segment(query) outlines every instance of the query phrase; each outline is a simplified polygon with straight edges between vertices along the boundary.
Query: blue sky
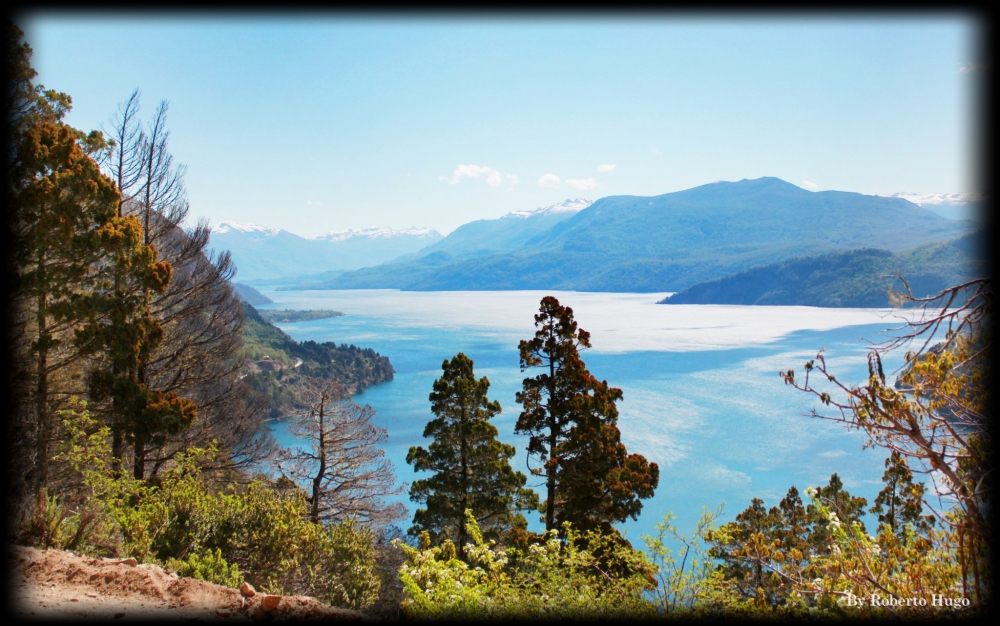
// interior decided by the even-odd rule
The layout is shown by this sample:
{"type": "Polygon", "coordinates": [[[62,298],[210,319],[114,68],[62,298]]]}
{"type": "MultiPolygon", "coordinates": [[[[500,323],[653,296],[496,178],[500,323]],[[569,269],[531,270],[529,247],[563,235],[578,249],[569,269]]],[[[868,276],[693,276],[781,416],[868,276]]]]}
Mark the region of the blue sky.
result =
{"type": "Polygon", "coordinates": [[[189,168],[186,181],[193,216],[265,224],[308,236],[346,228],[428,226],[446,234],[463,223],[579,197],[662,194],[720,180],[776,176],[803,187],[883,194],[981,191],[975,178],[979,88],[983,75],[978,22],[964,14],[755,15],[685,14],[555,17],[504,15],[363,16],[346,14],[101,14],[48,12],[23,14],[21,21],[41,84],[71,94],[74,104],[68,123],[85,130],[101,127],[135,88],[142,90],[142,112],[148,116],[162,98],[170,101],[171,153],[189,168]]]}

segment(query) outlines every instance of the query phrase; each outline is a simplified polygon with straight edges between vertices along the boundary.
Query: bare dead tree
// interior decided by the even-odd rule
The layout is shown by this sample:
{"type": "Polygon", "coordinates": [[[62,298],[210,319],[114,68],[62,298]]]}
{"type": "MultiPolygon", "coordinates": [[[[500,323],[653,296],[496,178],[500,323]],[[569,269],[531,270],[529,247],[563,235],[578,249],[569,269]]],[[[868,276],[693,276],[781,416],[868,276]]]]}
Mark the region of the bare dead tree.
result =
{"type": "Polygon", "coordinates": [[[249,467],[272,454],[276,446],[264,423],[264,402],[253,394],[241,377],[246,371],[242,339],[242,309],[230,283],[236,269],[228,252],[217,254],[208,248],[210,231],[205,219],[185,230],[189,207],[183,180],[186,167],[175,164],[169,150],[168,103],[162,100],[144,131],[139,121],[139,90],[135,90],[109,123],[114,147],[104,167],[122,191],[121,213],[135,215],[143,226],[144,243],[156,249],[160,260],[170,263],[173,276],[164,294],[147,293],[150,313],[163,330],[163,341],[140,367],[140,378],[149,388],[191,399],[198,406],[198,416],[189,428],[179,434],[132,441],[132,468],[136,478],[155,473],[180,450],[192,445],[205,445],[214,438],[229,454],[220,456],[227,468],[249,467]]]}
{"type": "MultiPolygon", "coordinates": [[[[174,278],[164,294],[152,300],[152,312],[163,328],[164,339],[147,364],[147,380],[154,388],[188,397],[198,405],[198,416],[189,429],[145,450],[145,461],[154,473],[177,452],[191,445],[203,445],[214,439],[229,452],[224,463],[233,468],[248,467],[270,455],[276,446],[264,422],[266,407],[263,400],[254,396],[243,376],[247,370],[243,349],[242,308],[230,282],[236,268],[227,252],[217,255],[207,248],[210,230],[203,220],[187,233],[178,227],[158,237],[162,256],[174,266],[174,278]]],[[[155,233],[163,218],[153,212],[151,223],[155,233]]]]}
{"type": "Polygon", "coordinates": [[[103,163],[106,174],[114,181],[121,195],[119,206],[119,216],[123,215],[123,206],[133,198],[141,181],[143,171],[142,146],[146,142],[138,117],[140,105],[140,91],[136,88],[126,101],[120,104],[117,111],[103,130],[108,139],[111,148],[106,159],[103,163]]]}
{"type": "Polygon", "coordinates": [[[278,465],[282,475],[300,485],[308,485],[311,520],[317,522],[354,520],[376,527],[384,527],[407,516],[407,512],[402,502],[386,503],[385,498],[403,493],[405,486],[396,484],[393,467],[380,446],[387,440],[387,431],[371,423],[375,411],[368,405],[362,407],[353,402],[338,382],[311,378],[307,383],[309,409],[293,416],[288,430],[306,444],[303,448],[282,449],[278,454],[278,465]]]}

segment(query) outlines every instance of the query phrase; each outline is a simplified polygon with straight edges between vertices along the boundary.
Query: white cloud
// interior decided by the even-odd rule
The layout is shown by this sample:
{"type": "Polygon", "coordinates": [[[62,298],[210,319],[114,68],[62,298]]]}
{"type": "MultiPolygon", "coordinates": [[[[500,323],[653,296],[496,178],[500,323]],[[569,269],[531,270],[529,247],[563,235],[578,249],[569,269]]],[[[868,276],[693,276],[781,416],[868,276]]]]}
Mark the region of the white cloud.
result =
{"type": "Polygon", "coordinates": [[[503,174],[497,170],[486,166],[482,166],[471,164],[460,164],[455,169],[451,177],[439,176],[439,180],[446,182],[453,185],[459,183],[462,178],[472,178],[479,179],[482,177],[487,184],[493,187],[499,187],[503,182],[505,176],[509,184],[516,184],[517,180],[516,176],[509,174],[503,174]]]}
{"type": "Polygon", "coordinates": [[[746,484],[752,482],[751,478],[745,473],[722,466],[716,466],[703,471],[702,473],[703,477],[716,482],[730,485],[739,484],[746,484]]]}
{"type": "Polygon", "coordinates": [[[961,66],[958,71],[961,73],[974,73],[985,69],[985,64],[976,64],[970,61],[967,65],[961,66]]]}
{"type": "Polygon", "coordinates": [[[585,179],[569,179],[564,182],[569,185],[575,188],[583,190],[587,190],[595,188],[597,186],[597,182],[592,178],[587,178],[585,179]]]}
{"type": "Polygon", "coordinates": [[[323,203],[319,201],[315,201],[307,200],[306,204],[308,205],[306,206],[321,206],[324,204],[323,203]]]}
{"type": "Polygon", "coordinates": [[[547,187],[554,188],[559,187],[560,183],[559,177],[554,174],[548,173],[538,178],[537,185],[541,187],[547,187]]]}
{"type": "Polygon", "coordinates": [[[803,184],[802,186],[808,189],[813,190],[814,190],[818,189],[818,185],[815,183],[807,180],[803,180],[803,184]]]}
{"type": "Polygon", "coordinates": [[[597,172],[610,172],[616,169],[616,164],[600,164],[597,168],[597,172]]]}
{"type": "Polygon", "coordinates": [[[837,458],[848,455],[847,451],[841,450],[834,450],[832,451],[826,451],[818,454],[819,457],[828,458],[837,458]]]}
{"type": "Polygon", "coordinates": [[[656,155],[657,156],[661,156],[663,155],[663,151],[655,147],[651,149],[652,153],[656,155]]]}

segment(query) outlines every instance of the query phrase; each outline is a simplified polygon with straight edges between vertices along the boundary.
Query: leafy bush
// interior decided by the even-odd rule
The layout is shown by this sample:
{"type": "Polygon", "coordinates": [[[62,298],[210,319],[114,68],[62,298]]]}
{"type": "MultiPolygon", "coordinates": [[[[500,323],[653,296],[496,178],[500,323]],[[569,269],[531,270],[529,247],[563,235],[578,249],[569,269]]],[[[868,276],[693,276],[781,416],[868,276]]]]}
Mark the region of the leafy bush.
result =
{"type": "Polygon", "coordinates": [[[191,554],[187,560],[168,559],[167,566],[175,570],[178,575],[194,578],[233,588],[238,587],[243,579],[238,566],[227,562],[223,557],[220,549],[216,548],[214,552],[209,550],[202,555],[195,553],[191,554]]]}
{"type": "Polygon", "coordinates": [[[133,478],[127,472],[116,477],[112,466],[107,427],[98,427],[85,409],[81,412],[67,411],[62,416],[68,439],[60,455],[81,475],[88,509],[90,534],[77,532],[86,515],[63,507],[55,498],[45,497],[34,517],[36,544],[51,547],[79,546],[84,553],[132,556],[142,562],[164,563],[184,575],[234,587],[245,579],[266,593],[312,596],[331,605],[359,609],[372,605],[378,595],[380,580],[377,572],[373,531],[351,521],[325,525],[310,522],[304,493],[293,484],[258,479],[245,486],[230,484],[222,492],[212,489],[200,470],[218,454],[214,444],[207,449],[193,448],[177,455],[153,485],[133,478]]]}
{"type": "Polygon", "coordinates": [[[655,616],[655,607],[643,595],[653,586],[652,579],[655,569],[640,552],[630,549],[614,537],[592,531],[581,535],[567,523],[564,527],[565,540],[559,538],[556,530],[548,533],[541,544],[529,545],[526,550],[495,548],[495,542],[485,543],[474,516],[467,511],[467,528],[473,542],[467,545],[465,552],[468,563],[459,559],[454,544],[448,539],[441,546],[431,547],[426,535],[419,549],[395,542],[408,556],[399,573],[406,593],[401,607],[406,617],[459,619],[564,618],[634,618],[655,616]],[[604,563],[610,560],[626,566],[627,574],[611,575],[604,563]]]}

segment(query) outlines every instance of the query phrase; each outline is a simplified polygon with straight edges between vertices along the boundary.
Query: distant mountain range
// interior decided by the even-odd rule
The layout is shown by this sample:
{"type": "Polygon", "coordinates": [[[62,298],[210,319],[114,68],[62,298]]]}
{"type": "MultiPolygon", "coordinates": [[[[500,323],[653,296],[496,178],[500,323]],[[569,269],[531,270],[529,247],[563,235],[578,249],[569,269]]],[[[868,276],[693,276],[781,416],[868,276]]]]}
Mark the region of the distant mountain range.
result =
{"type": "MultiPolygon", "coordinates": [[[[402,255],[385,265],[400,273],[399,279],[404,279],[404,275],[412,275],[416,279],[430,268],[442,267],[469,259],[518,250],[534,238],[593,204],[592,200],[578,198],[528,211],[515,211],[496,219],[477,220],[461,226],[444,238],[414,253],[402,255]]],[[[335,277],[311,277],[292,282],[291,286],[281,287],[278,290],[325,289],[344,273],[340,271],[335,277]]]]}
{"type": "Polygon", "coordinates": [[[984,202],[981,194],[969,193],[944,193],[920,194],[901,192],[888,196],[905,199],[949,219],[965,219],[980,222],[985,222],[987,217],[984,210],[984,202]]]}
{"type": "Polygon", "coordinates": [[[889,307],[888,290],[903,293],[905,287],[895,276],[900,275],[905,279],[913,295],[920,298],[936,294],[946,288],[983,275],[987,270],[987,235],[983,229],[974,233],[948,242],[927,244],[908,250],[894,253],[887,250],[865,249],[794,258],[765,266],[752,268],[729,276],[699,283],[663,299],[660,304],[794,305],[828,307],[889,307]]]}
{"type": "Polygon", "coordinates": [[[407,253],[415,252],[442,239],[442,235],[435,230],[427,228],[415,228],[400,230],[381,228],[336,231],[315,237],[303,237],[277,228],[227,221],[213,228],[211,243],[213,248],[230,250],[238,270],[237,276],[241,282],[259,284],[270,280],[316,273],[349,270],[379,264],[407,253]]]}
{"type": "Polygon", "coordinates": [[[463,226],[430,247],[381,265],[346,272],[326,280],[300,284],[298,288],[395,288],[409,290],[474,290],[541,289],[648,292],[681,290],[697,283],[799,256],[863,248],[899,251],[963,236],[977,227],[972,221],[947,219],[902,197],[884,197],[837,191],[811,192],[776,178],[769,177],[735,182],[719,182],[658,196],[609,196],[593,202],[572,201],[538,211],[511,214],[495,220],[480,220],[463,226]]]}

